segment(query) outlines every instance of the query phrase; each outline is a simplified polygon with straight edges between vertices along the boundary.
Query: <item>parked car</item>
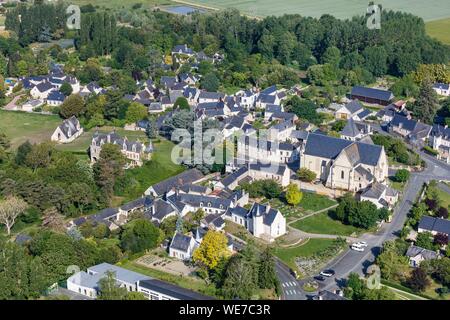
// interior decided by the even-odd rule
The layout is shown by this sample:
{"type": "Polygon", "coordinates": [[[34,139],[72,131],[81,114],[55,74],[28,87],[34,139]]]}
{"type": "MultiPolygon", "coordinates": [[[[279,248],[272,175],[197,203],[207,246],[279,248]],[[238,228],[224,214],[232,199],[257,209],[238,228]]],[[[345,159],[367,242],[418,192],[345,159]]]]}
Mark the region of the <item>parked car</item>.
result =
{"type": "Polygon", "coordinates": [[[322,270],[324,271],[320,272],[320,275],[327,277],[331,277],[335,275],[335,271],[330,269],[326,269],[328,270],[322,270]]]}
{"type": "Polygon", "coordinates": [[[313,278],[318,281],[325,281],[326,279],[324,276],[320,275],[316,276],[313,278]]]}
{"type": "Polygon", "coordinates": [[[364,251],[364,247],[356,245],[357,244],[353,244],[351,247],[351,249],[359,252],[363,252],[364,251]]]}
{"type": "Polygon", "coordinates": [[[357,245],[361,247],[367,247],[368,246],[367,242],[363,241],[360,241],[354,244],[357,245]]]}

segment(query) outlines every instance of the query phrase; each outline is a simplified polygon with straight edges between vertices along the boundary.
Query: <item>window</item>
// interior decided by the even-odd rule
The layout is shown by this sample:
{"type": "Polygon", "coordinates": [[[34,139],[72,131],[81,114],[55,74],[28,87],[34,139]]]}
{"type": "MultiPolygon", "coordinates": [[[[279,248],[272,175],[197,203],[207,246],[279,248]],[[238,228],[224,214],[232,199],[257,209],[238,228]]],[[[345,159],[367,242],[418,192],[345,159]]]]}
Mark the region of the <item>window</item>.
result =
{"type": "Polygon", "coordinates": [[[345,179],[344,178],[345,175],[343,169],[341,172],[341,179],[345,179]]]}

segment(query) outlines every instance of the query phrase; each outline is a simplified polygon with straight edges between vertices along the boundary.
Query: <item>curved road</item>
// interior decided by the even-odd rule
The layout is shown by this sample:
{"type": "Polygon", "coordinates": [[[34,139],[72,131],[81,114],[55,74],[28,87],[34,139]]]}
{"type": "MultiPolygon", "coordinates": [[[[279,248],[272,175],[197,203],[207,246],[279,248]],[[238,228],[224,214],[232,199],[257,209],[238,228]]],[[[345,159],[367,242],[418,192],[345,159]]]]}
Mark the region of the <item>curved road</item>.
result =
{"type": "MultiPolygon", "coordinates": [[[[385,223],[375,234],[364,234],[359,239],[367,242],[368,246],[364,252],[359,252],[349,249],[344,253],[329,263],[326,269],[334,269],[336,273],[334,277],[328,278],[320,284],[319,290],[331,290],[343,285],[345,280],[351,272],[355,272],[361,275],[364,275],[368,267],[374,263],[376,257],[379,253],[383,243],[388,240],[394,239],[402,229],[407,218],[408,213],[418,197],[424,183],[434,180],[450,180],[450,165],[442,162],[420,151],[416,151],[426,163],[426,169],[421,172],[412,173],[411,177],[403,193],[402,199],[395,208],[393,218],[390,223],[385,223]]],[[[306,299],[306,294],[302,291],[301,286],[302,281],[296,280],[287,267],[279,262],[277,262],[277,273],[283,288],[283,299],[292,300],[301,300],[306,299]]]]}

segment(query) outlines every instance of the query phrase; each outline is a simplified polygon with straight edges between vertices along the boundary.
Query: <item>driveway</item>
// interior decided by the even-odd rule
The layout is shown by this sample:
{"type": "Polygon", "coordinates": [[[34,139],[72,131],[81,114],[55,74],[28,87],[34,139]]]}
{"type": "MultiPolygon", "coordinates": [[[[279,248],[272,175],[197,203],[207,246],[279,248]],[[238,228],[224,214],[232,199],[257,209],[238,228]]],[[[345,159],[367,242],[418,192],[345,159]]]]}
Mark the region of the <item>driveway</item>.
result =
{"type": "Polygon", "coordinates": [[[20,106],[19,106],[16,104],[19,99],[24,95],[22,94],[13,98],[7,105],[2,108],[5,110],[10,110],[8,111],[15,110],[20,110],[20,106]]]}

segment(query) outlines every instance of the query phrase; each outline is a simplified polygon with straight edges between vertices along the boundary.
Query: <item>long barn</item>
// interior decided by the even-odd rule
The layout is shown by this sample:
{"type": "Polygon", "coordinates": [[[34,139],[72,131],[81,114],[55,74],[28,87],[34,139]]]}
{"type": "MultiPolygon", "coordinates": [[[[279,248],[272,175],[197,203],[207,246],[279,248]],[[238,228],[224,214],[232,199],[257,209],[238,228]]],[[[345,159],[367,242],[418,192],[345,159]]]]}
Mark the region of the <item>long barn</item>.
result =
{"type": "Polygon", "coordinates": [[[370,88],[366,87],[356,86],[352,88],[351,95],[351,99],[357,99],[363,102],[382,105],[386,106],[390,104],[394,98],[394,94],[390,91],[379,89],[370,88]]]}

